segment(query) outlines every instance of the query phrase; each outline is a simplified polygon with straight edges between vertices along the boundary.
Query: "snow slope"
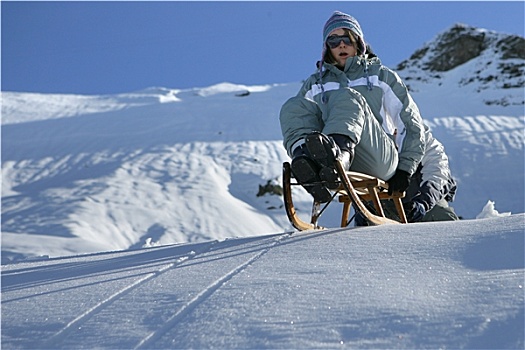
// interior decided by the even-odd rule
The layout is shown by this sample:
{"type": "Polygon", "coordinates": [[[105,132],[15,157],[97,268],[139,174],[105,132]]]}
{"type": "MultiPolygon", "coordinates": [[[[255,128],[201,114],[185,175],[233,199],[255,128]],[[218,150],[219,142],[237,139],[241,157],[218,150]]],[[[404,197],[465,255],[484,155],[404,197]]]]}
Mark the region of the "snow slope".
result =
{"type": "MultiPolygon", "coordinates": [[[[67,118],[56,118],[54,109],[42,120],[20,120],[24,118],[32,119],[33,108],[38,109],[49,96],[41,95],[40,100],[28,95],[15,114],[23,117],[3,127],[3,248],[9,246],[10,234],[17,242],[19,235],[46,235],[51,238],[49,245],[67,251],[63,246],[81,236],[84,252],[126,248],[141,243],[148,237],[163,244],[258,234],[282,231],[286,223],[281,210],[277,220],[265,214],[264,202],[246,202],[245,197],[255,197],[259,185],[279,176],[281,163],[286,158],[278,137],[278,125],[273,123],[280,104],[268,101],[276,94],[254,94],[249,100],[257,106],[257,113],[250,115],[251,103],[228,92],[242,87],[223,84],[212,88],[180,92],[164,89],[149,89],[142,92],[95,99],[88,111],[94,111],[99,105],[106,110],[67,118]],[[109,100],[117,101],[107,111],[109,100]]],[[[10,96],[20,100],[24,94],[3,93],[9,121],[10,96]]]]}
{"type": "Polygon", "coordinates": [[[224,349],[247,348],[268,349],[315,348],[460,349],[524,349],[524,240],[525,214],[454,222],[326,230],[317,232],[272,235],[211,241],[52,259],[6,265],[2,267],[2,347],[12,349],[118,349],[219,348],[224,349]]]}
{"type": "MultiPolygon", "coordinates": [[[[216,86],[185,91],[157,88],[126,94],[107,96],[65,96],[3,92],[2,97],[2,249],[4,261],[19,257],[41,255],[55,256],[139,247],[150,241],[160,244],[189,242],[277,233],[291,229],[285,215],[280,196],[257,196],[259,186],[268,182],[281,183],[281,163],[289,160],[284,150],[278,120],[280,106],[298,91],[300,83],[248,87],[225,83],[216,86]],[[250,96],[238,97],[245,91],[251,91],[250,96]]],[[[445,146],[459,187],[455,208],[464,218],[474,218],[490,199],[495,201],[497,210],[521,214],[524,207],[524,117],[518,107],[486,106],[483,115],[476,101],[458,104],[456,115],[442,115],[425,93],[415,93],[414,97],[421,107],[425,119],[445,146]]],[[[338,207],[333,214],[326,213],[324,225],[338,226],[338,207]]],[[[303,211],[309,212],[310,199],[306,193],[300,193],[303,211]]]]}

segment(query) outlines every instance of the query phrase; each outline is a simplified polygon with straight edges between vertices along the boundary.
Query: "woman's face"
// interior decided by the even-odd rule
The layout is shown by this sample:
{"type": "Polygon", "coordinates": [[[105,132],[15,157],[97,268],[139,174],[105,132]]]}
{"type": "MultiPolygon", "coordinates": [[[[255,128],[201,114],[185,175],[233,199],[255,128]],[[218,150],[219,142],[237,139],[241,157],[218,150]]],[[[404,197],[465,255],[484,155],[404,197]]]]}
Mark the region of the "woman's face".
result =
{"type": "MultiPolygon", "coordinates": [[[[348,45],[341,39],[339,43],[335,48],[329,47],[331,53],[337,62],[338,66],[344,67],[346,62],[347,58],[356,56],[357,51],[353,44],[348,45]]],[[[330,33],[327,42],[331,36],[345,36],[346,34],[344,29],[340,28],[336,29],[330,33]]]]}

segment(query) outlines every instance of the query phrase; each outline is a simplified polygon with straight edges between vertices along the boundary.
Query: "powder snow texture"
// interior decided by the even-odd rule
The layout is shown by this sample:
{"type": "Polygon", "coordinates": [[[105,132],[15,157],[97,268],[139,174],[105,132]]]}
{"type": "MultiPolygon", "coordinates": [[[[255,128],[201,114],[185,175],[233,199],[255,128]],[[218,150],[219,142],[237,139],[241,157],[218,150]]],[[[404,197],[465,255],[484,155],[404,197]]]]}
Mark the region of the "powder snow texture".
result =
{"type": "Polygon", "coordinates": [[[94,254],[5,265],[2,269],[2,347],[12,349],[138,348],[157,349],[180,348],[257,348],[387,348],[391,349],[438,348],[497,348],[522,349],[524,345],[524,242],[525,214],[455,222],[384,226],[240,238],[192,244],[173,245],[130,251],[94,254]]]}

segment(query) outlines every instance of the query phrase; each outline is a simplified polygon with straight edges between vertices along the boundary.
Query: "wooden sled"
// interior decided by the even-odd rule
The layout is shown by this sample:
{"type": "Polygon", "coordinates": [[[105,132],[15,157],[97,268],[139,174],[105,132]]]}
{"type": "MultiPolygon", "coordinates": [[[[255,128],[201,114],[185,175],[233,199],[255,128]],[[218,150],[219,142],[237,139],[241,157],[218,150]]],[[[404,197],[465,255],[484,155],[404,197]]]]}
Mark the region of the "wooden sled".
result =
{"type": "MultiPolygon", "coordinates": [[[[339,175],[341,183],[338,189],[333,191],[333,198],[338,197],[339,202],[343,204],[341,223],[341,227],[348,227],[350,212],[353,203],[355,208],[373,225],[392,224],[407,223],[406,216],[401,201],[405,193],[394,193],[392,196],[388,195],[388,184],[384,181],[372,176],[356,172],[344,171],[342,163],[338,160],[335,160],[335,167],[339,175]],[[387,218],[381,204],[381,200],[393,200],[400,219],[400,222],[387,218]],[[372,213],[364,202],[373,202],[376,214],[372,213]]],[[[292,196],[292,185],[300,185],[298,182],[292,183],[292,177],[291,166],[288,161],[283,164],[283,192],[285,209],[289,220],[294,227],[301,231],[306,230],[323,229],[318,224],[318,220],[322,213],[331,202],[326,203],[321,209],[321,203],[314,201],[313,204],[310,222],[303,221],[298,215],[294,206],[292,196]]]]}

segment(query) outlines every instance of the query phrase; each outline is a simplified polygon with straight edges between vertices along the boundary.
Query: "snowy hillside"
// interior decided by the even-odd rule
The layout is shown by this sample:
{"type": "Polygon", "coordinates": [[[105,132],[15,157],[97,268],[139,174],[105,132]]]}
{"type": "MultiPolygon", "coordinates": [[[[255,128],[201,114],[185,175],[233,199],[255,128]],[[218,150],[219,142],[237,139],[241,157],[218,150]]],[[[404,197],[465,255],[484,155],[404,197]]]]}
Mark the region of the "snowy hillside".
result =
{"type": "Polygon", "coordinates": [[[240,238],[62,258],[6,265],[2,267],[2,348],[10,349],[371,349],[524,349],[524,213],[505,217],[455,222],[388,226],[240,238]]]}
{"type": "MultiPolygon", "coordinates": [[[[57,256],[141,247],[146,244],[168,244],[280,233],[291,229],[282,207],[282,198],[276,195],[257,196],[260,185],[281,183],[281,163],[289,159],[283,148],[278,116],[281,105],[300,89],[300,82],[262,86],[247,86],[225,83],[210,87],[185,90],[165,88],[149,88],[138,92],[98,96],[59,95],[2,92],[2,261],[38,255],[57,256]]],[[[523,74],[507,77],[508,87],[485,83],[486,79],[472,80],[481,65],[487,67],[483,74],[496,74],[499,65],[482,51],[467,61],[439,74],[427,69],[436,53],[431,49],[424,49],[425,55],[419,54],[403,63],[400,73],[408,83],[427,123],[445,146],[459,187],[454,207],[463,218],[474,218],[491,199],[500,212],[524,213],[524,105],[523,74]],[[504,98],[512,103],[486,103],[504,98]]],[[[512,65],[523,71],[524,58],[506,54],[497,59],[507,66],[512,65]]],[[[325,226],[338,226],[339,207],[334,206],[323,218],[325,226]]],[[[475,33],[482,32],[495,45],[507,37],[501,34],[471,29],[475,33]]],[[[310,198],[306,193],[299,193],[300,209],[309,212],[310,198]]],[[[424,47],[437,48],[441,40],[452,40],[446,31],[424,47]]]]}

